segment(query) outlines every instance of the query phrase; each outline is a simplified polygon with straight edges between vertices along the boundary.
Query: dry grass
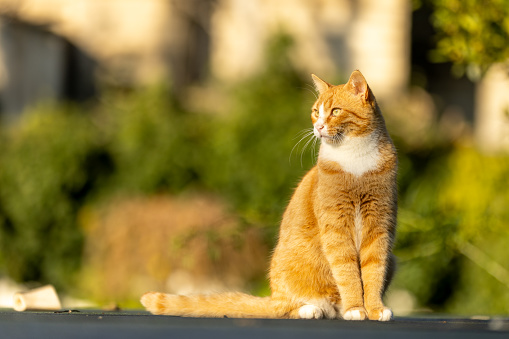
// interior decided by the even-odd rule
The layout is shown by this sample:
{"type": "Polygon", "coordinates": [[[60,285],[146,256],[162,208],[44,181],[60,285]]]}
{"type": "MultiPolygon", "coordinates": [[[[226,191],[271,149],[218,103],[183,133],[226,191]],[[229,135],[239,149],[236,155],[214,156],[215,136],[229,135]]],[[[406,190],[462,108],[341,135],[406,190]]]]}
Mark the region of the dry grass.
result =
{"type": "Polygon", "coordinates": [[[145,291],[154,290],[181,293],[206,292],[231,289],[246,290],[251,282],[264,276],[268,266],[269,252],[267,246],[263,241],[260,231],[255,228],[242,226],[237,219],[227,212],[226,207],[217,199],[205,196],[178,198],[166,196],[118,200],[101,209],[88,209],[82,213],[82,222],[86,236],[83,271],[81,282],[86,293],[99,301],[117,302],[136,299],[145,291]]]}

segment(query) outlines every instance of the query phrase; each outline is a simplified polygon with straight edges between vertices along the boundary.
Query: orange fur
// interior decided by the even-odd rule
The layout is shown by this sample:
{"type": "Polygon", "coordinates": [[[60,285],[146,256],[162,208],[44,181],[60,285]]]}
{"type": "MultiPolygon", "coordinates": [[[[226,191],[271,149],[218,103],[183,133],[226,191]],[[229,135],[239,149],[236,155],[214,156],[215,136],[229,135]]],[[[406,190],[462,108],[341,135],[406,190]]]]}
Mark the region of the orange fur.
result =
{"type": "Polygon", "coordinates": [[[184,316],[286,318],[343,318],[347,320],[362,320],[366,319],[386,321],[392,318],[392,312],[382,303],[382,297],[392,277],[394,269],[394,259],[391,253],[395,232],[397,208],[397,189],[396,184],[397,158],[394,146],[386,130],[385,123],[372,92],[359,71],[354,71],[346,85],[333,86],[313,75],[313,79],[320,95],[312,108],[312,118],[315,136],[322,140],[317,166],[311,169],[299,184],[284,214],[280,230],[279,240],[274,252],[270,268],[270,282],[272,293],[271,297],[259,298],[239,293],[229,293],[212,295],[180,296],[149,292],[142,297],[141,302],[151,313],[184,316]]]}

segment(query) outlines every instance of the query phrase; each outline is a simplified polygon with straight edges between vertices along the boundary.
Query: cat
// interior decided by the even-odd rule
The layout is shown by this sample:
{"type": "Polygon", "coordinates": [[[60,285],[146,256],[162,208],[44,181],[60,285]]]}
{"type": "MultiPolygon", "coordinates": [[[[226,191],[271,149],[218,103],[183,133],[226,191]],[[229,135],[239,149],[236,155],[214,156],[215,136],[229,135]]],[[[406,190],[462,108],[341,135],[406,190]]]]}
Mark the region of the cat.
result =
{"type": "Polygon", "coordinates": [[[395,235],[397,211],[397,154],[374,95],[360,71],[354,70],[346,84],[334,86],[312,75],[319,96],[312,107],[313,134],[321,141],[317,164],[305,175],[296,189],[283,216],[277,245],[272,256],[269,276],[272,293],[270,297],[258,297],[236,292],[186,296],[149,292],[142,296],[141,302],[152,314],[198,317],[282,318],[366,320],[387,321],[393,319],[392,311],[383,304],[382,297],[393,276],[395,264],[392,248],[395,235]]]}

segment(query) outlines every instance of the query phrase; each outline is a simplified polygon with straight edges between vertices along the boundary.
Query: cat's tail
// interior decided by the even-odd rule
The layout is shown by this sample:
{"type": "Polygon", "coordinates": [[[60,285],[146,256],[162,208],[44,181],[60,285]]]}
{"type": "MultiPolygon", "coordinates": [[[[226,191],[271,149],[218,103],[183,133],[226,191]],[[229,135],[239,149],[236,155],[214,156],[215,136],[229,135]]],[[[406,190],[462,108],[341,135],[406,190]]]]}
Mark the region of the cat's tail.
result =
{"type": "Polygon", "coordinates": [[[290,317],[290,313],[294,307],[288,303],[277,302],[269,297],[258,297],[236,292],[205,295],[192,295],[188,296],[167,294],[154,292],[148,292],[142,296],[141,301],[142,305],[149,311],[154,314],[190,317],[209,317],[252,318],[286,318],[290,317]]]}

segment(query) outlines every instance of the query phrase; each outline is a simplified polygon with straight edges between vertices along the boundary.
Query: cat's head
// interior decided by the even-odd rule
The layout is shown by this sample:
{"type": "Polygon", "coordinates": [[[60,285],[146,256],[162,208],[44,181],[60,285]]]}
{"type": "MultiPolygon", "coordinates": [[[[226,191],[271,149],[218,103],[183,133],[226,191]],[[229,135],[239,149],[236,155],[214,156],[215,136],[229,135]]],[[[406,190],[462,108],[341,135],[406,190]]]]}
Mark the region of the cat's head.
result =
{"type": "Polygon", "coordinates": [[[318,98],[312,107],[312,111],[311,118],[313,123],[315,136],[325,142],[333,144],[340,144],[344,137],[366,136],[375,130],[379,116],[375,99],[364,77],[359,70],[355,70],[346,84],[334,86],[322,80],[313,74],[312,77],[317,90],[319,94],[318,98]]]}

